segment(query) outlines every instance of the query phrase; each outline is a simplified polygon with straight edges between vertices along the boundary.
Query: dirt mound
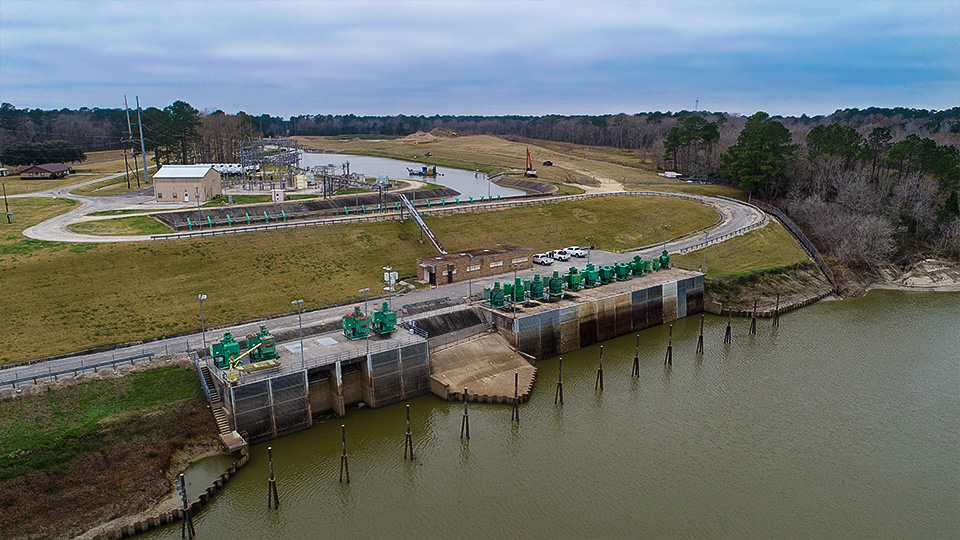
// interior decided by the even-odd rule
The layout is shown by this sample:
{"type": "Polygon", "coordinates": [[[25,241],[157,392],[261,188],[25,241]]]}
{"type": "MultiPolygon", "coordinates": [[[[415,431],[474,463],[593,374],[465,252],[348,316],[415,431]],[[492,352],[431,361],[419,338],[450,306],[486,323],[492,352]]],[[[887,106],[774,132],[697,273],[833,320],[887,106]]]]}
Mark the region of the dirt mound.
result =
{"type": "MultiPolygon", "coordinates": [[[[407,136],[400,139],[400,141],[417,143],[434,141],[443,138],[433,134],[422,131],[417,131],[417,132],[407,136]]],[[[437,128],[433,131],[436,131],[441,128],[437,128]]]]}

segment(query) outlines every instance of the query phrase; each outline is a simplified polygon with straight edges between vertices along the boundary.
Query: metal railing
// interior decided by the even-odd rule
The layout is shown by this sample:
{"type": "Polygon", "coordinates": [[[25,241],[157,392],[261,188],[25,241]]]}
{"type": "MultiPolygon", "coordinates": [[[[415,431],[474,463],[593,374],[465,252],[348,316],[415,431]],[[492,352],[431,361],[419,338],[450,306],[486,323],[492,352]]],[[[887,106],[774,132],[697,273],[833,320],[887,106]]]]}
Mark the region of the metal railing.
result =
{"type": "Polygon", "coordinates": [[[49,365],[45,374],[43,372],[32,375],[23,376],[4,381],[3,385],[9,384],[15,389],[24,383],[37,384],[41,381],[50,382],[58,382],[60,377],[65,375],[77,378],[92,370],[96,374],[100,368],[113,368],[115,371],[118,364],[124,364],[128,363],[133,367],[138,360],[145,360],[140,363],[147,363],[153,360],[154,353],[147,353],[129,357],[88,364],[84,365],[81,358],[81,365],[75,368],[54,370],[49,365]]]}

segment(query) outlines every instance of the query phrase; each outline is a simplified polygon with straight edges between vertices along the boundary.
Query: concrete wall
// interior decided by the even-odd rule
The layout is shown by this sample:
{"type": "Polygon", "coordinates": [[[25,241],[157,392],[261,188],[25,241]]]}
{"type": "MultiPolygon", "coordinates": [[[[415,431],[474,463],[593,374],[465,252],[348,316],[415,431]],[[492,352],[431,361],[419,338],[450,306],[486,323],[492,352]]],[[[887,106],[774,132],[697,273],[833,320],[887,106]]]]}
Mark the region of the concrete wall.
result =
{"type": "Polygon", "coordinates": [[[498,312],[494,314],[498,331],[519,350],[536,358],[548,357],[691,315],[703,311],[703,276],[696,276],[691,278],[614,295],[517,318],[516,325],[508,314],[498,312]]]}

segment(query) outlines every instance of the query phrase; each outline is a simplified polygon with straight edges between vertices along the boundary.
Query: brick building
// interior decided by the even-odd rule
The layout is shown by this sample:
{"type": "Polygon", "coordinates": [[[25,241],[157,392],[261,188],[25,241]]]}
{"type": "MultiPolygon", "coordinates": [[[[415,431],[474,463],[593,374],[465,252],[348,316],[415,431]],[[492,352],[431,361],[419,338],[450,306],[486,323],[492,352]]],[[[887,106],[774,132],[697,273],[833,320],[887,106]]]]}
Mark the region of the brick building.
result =
{"type": "Polygon", "coordinates": [[[36,178],[61,178],[72,172],[69,166],[61,163],[47,163],[49,164],[34,165],[21,167],[19,171],[21,179],[36,178]]]}
{"type": "Polygon", "coordinates": [[[495,248],[483,249],[473,249],[445,255],[417,258],[417,265],[418,278],[423,282],[436,285],[466,281],[471,278],[478,278],[512,271],[510,264],[520,264],[519,269],[529,269],[532,265],[532,257],[535,250],[514,245],[499,245],[495,248]]]}

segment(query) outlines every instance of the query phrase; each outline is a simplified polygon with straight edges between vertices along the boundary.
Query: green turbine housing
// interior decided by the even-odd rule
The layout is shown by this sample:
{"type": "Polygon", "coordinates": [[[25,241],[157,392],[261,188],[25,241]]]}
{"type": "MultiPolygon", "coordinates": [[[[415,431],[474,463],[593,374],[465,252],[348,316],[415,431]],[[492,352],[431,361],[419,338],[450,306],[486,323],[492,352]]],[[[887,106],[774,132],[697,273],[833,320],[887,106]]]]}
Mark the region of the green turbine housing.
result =
{"type": "Polygon", "coordinates": [[[344,316],[341,321],[344,334],[347,338],[352,340],[363,339],[367,337],[368,329],[368,318],[362,312],[358,305],[353,312],[344,316]]]}
{"type": "Polygon", "coordinates": [[[530,283],[530,298],[536,300],[544,298],[544,283],[541,278],[540,274],[535,274],[534,279],[530,283]]]}
{"type": "Polygon", "coordinates": [[[615,270],[613,266],[608,265],[604,265],[599,268],[599,277],[601,284],[609,284],[615,280],[615,270]]]}
{"type": "Polygon", "coordinates": [[[598,286],[600,283],[599,272],[593,264],[594,263],[588,263],[583,273],[583,280],[585,287],[590,288],[598,286]]]}
{"type": "Polygon", "coordinates": [[[502,308],[505,304],[505,290],[500,286],[500,282],[495,282],[493,287],[490,291],[489,305],[494,308],[502,308]]]}
{"type": "Polygon", "coordinates": [[[229,359],[240,356],[240,344],[234,340],[230,331],[225,331],[221,340],[210,345],[210,353],[214,360],[215,364],[218,368],[225,369],[229,367],[229,359]]]}
{"type": "Polygon", "coordinates": [[[560,276],[558,271],[554,271],[552,276],[548,282],[548,293],[551,298],[561,297],[563,293],[563,287],[564,281],[560,276]]]}
{"type": "Polygon", "coordinates": [[[373,317],[373,329],[380,335],[388,335],[396,330],[397,320],[397,314],[389,308],[388,302],[383,302],[381,309],[374,312],[373,317]]]}
{"type": "Polygon", "coordinates": [[[582,289],[582,279],[583,275],[579,273],[576,267],[570,267],[567,273],[563,275],[563,279],[567,286],[568,291],[577,291],[582,289]]]}
{"type": "Polygon", "coordinates": [[[630,279],[630,272],[631,268],[629,264],[624,262],[620,262],[615,265],[615,273],[617,281],[625,281],[630,279]]]}
{"type": "Polygon", "coordinates": [[[513,289],[513,303],[520,303],[524,302],[525,298],[525,292],[522,281],[523,278],[517,277],[514,284],[513,289]]]}

